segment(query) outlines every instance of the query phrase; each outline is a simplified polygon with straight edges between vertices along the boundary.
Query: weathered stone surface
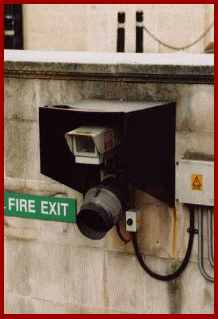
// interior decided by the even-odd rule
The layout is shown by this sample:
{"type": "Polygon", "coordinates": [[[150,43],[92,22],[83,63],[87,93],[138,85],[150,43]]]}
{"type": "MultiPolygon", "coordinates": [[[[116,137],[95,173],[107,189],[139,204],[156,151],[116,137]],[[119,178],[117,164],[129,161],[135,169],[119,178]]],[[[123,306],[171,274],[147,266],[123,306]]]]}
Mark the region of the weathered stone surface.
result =
{"type": "Polygon", "coordinates": [[[13,119],[19,121],[29,121],[33,122],[38,120],[38,112],[36,107],[38,98],[37,85],[37,81],[35,80],[30,81],[28,79],[4,78],[4,119],[13,119]]]}
{"type": "Polygon", "coordinates": [[[39,128],[37,122],[13,119],[14,120],[5,120],[5,147],[4,151],[6,176],[12,178],[17,178],[29,180],[37,180],[37,164],[39,161],[39,128]]]}
{"type": "Polygon", "coordinates": [[[178,88],[177,121],[177,130],[191,132],[195,131],[200,132],[214,132],[214,87],[210,85],[179,85],[178,88]]]}
{"type": "MultiPolygon", "coordinates": [[[[214,155],[214,126],[213,121],[214,101],[213,85],[184,83],[184,76],[179,83],[170,83],[170,76],[176,76],[176,70],[181,75],[195,76],[208,83],[213,77],[213,57],[197,56],[195,61],[189,55],[189,60],[180,59],[181,64],[178,69],[176,62],[180,57],[162,57],[162,66],[152,56],[118,55],[103,55],[100,60],[99,55],[91,56],[65,53],[61,56],[54,52],[49,58],[40,53],[19,52],[16,59],[11,52],[6,52],[5,79],[4,190],[8,192],[52,196],[59,194],[78,200],[78,211],[82,204],[83,196],[77,192],[40,174],[38,108],[46,104],[57,104],[92,98],[160,101],[173,100],[177,102],[176,162],[188,153],[202,153],[209,156],[214,155]],[[144,77],[148,77],[151,72],[152,77],[148,82],[144,77]],[[158,82],[149,83],[154,79],[158,82]],[[163,76],[168,83],[164,83],[163,76]]],[[[188,314],[201,313],[208,314],[213,313],[213,284],[207,282],[200,273],[197,263],[198,255],[197,236],[195,236],[191,260],[184,274],[175,281],[167,283],[157,281],[144,272],[136,259],[132,243],[123,244],[114,227],[102,240],[93,241],[82,235],[75,224],[71,224],[9,217],[5,217],[5,256],[5,313],[22,314],[34,313],[39,314],[101,313],[188,314]]],[[[158,200],[139,191],[134,191],[131,199],[133,206],[140,208],[142,215],[142,226],[137,235],[140,249],[148,266],[154,271],[160,274],[171,274],[181,263],[185,255],[188,241],[189,213],[188,208],[178,204],[175,209],[170,208],[158,200]]],[[[124,237],[129,239],[129,235],[125,230],[124,218],[120,224],[124,237]]],[[[208,259],[205,253],[204,261],[209,273],[208,259]]],[[[207,251],[206,241],[203,250],[207,251]]],[[[196,212],[196,225],[198,216],[196,212]]],[[[206,234],[206,222],[204,228],[206,234]]]]}
{"type": "Polygon", "coordinates": [[[182,158],[184,158],[187,153],[189,153],[204,154],[206,158],[208,156],[214,155],[214,133],[206,132],[190,132],[184,131],[182,132],[177,132],[176,135],[176,161],[177,161],[182,158]]]}
{"type": "Polygon", "coordinates": [[[127,81],[134,81],[159,82],[174,82],[178,83],[182,81],[192,83],[213,83],[214,65],[213,56],[204,54],[188,54],[184,55],[172,54],[146,54],[140,55],[136,53],[106,53],[96,52],[92,53],[88,52],[51,52],[43,53],[39,51],[24,51],[16,53],[16,57],[11,50],[5,50],[5,76],[19,77],[26,76],[34,78],[59,77],[74,78],[80,76],[85,80],[84,75],[96,78],[98,76],[105,79],[109,76],[113,79],[117,80],[121,79],[127,81]]]}
{"type": "Polygon", "coordinates": [[[85,83],[78,81],[72,82],[72,81],[50,80],[38,80],[38,87],[39,95],[38,106],[51,105],[60,104],[71,103],[75,101],[83,99],[84,89],[83,90],[84,84],[85,83]]]}

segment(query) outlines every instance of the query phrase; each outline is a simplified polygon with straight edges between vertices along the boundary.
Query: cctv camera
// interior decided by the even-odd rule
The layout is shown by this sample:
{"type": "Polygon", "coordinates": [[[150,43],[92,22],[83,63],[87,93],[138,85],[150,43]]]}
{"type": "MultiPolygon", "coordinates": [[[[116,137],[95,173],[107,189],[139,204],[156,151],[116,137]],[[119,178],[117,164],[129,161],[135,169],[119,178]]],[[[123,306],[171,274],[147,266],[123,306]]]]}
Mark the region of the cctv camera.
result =
{"type": "Polygon", "coordinates": [[[121,142],[121,131],[119,127],[114,127],[86,126],[82,126],[75,129],[65,134],[65,138],[72,153],[74,154],[76,163],[87,164],[99,164],[103,163],[104,156],[108,154],[118,146],[121,142]]]}

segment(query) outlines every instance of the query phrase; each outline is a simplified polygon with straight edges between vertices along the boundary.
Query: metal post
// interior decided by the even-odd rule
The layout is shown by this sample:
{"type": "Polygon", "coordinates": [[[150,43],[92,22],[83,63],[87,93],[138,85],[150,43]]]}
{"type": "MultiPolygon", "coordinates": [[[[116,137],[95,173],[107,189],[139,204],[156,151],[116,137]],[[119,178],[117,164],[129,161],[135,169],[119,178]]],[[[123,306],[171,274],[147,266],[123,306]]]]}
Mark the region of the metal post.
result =
{"type": "Polygon", "coordinates": [[[136,14],[136,53],[143,53],[143,12],[141,11],[137,11],[136,14]]]}
{"type": "Polygon", "coordinates": [[[125,27],[124,29],[125,23],[125,12],[118,12],[118,21],[117,38],[117,52],[124,52],[125,50],[125,27]]]}
{"type": "Polygon", "coordinates": [[[4,4],[4,48],[7,49],[23,49],[23,42],[22,21],[22,4],[4,4]]]}

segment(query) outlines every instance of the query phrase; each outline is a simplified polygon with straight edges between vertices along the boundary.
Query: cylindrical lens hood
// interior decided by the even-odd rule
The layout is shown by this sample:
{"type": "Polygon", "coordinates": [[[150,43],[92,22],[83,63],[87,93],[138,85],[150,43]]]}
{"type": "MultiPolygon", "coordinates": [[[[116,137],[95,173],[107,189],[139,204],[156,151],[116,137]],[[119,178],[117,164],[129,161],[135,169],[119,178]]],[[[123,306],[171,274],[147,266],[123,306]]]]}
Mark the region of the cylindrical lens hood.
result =
{"type": "Polygon", "coordinates": [[[86,194],[84,198],[84,202],[82,207],[77,217],[77,225],[80,231],[87,237],[91,239],[99,239],[103,238],[108,231],[121,219],[125,210],[127,206],[128,198],[128,187],[124,185],[119,181],[113,178],[107,178],[96,187],[90,189],[86,194]]]}

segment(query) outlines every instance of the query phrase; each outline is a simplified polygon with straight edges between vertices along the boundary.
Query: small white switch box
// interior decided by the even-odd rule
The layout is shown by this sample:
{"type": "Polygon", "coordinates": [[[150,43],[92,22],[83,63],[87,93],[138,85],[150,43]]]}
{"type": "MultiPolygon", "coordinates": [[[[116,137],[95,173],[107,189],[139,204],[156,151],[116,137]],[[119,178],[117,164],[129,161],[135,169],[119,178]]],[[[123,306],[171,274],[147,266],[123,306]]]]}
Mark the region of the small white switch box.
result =
{"type": "Polygon", "coordinates": [[[141,211],[137,210],[131,209],[133,210],[126,211],[126,230],[130,232],[135,232],[140,229],[139,228],[141,223],[140,212],[141,211]]]}
{"type": "Polygon", "coordinates": [[[214,206],[214,161],[189,160],[184,160],[179,161],[176,166],[176,198],[179,202],[183,203],[200,205],[209,206],[214,206]]]}

